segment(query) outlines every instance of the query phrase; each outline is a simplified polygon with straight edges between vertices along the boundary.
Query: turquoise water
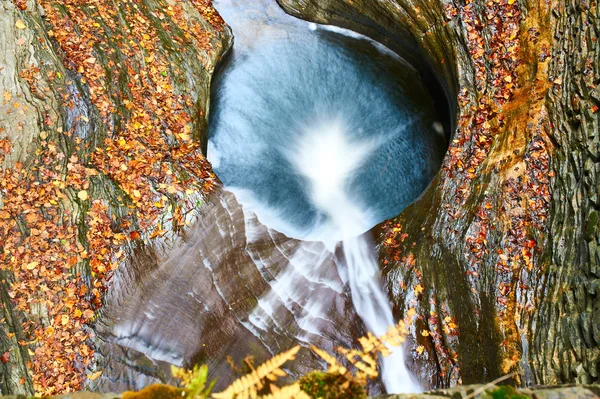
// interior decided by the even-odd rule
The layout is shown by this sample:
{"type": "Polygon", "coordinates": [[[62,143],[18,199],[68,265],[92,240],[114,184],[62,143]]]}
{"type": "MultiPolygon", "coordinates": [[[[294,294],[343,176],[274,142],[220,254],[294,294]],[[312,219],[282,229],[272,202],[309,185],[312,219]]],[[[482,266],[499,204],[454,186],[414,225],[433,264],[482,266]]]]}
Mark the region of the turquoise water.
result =
{"type": "Polygon", "coordinates": [[[312,238],[331,218],[312,201],[310,181],[294,167],[298,144],[309,134],[315,137],[333,127],[342,131],[346,141],[353,146],[370,146],[375,147],[344,184],[347,195],[368,215],[364,223],[364,229],[398,214],[421,194],[439,169],[446,146],[432,99],[415,69],[385,48],[355,34],[345,34],[292,18],[266,1],[256,1],[242,4],[232,0],[216,2],[216,7],[232,27],[236,39],[233,52],[214,81],[210,123],[208,155],[220,179],[237,194],[241,201],[255,210],[260,220],[292,237],[312,238]]]}

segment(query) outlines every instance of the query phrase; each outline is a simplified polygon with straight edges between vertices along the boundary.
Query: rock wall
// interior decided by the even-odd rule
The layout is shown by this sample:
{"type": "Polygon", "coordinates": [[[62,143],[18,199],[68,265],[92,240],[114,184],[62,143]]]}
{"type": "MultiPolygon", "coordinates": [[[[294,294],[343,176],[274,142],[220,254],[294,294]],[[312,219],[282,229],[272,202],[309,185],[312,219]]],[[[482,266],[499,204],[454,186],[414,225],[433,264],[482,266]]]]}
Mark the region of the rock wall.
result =
{"type": "Polygon", "coordinates": [[[322,23],[340,25],[376,38],[401,54],[418,50],[424,63],[440,79],[451,104],[457,105],[452,141],[442,170],[422,198],[397,217],[377,227],[381,261],[385,266],[389,291],[399,317],[410,307],[419,313],[413,330],[417,360],[427,372],[420,377],[435,387],[490,380],[516,369],[519,384],[598,381],[598,302],[597,162],[598,158],[598,4],[593,2],[513,1],[352,1],[279,0],[281,5],[293,15],[322,23]]]}
{"type": "Polygon", "coordinates": [[[135,248],[151,238],[175,236],[186,225],[186,214],[212,192],[216,179],[202,154],[201,143],[205,136],[211,77],[220,56],[232,45],[230,32],[208,1],[33,1],[0,1],[0,31],[2,35],[0,62],[0,151],[2,166],[0,181],[1,198],[0,221],[0,393],[49,394],[81,389],[86,378],[96,379],[92,326],[115,267],[135,252],[135,248]]]}
{"type": "MultiPolygon", "coordinates": [[[[597,398],[600,393],[600,387],[596,385],[581,385],[546,387],[538,387],[530,389],[516,389],[509,386],[495,386],[472,385],[433,391],[420,394],[402,394],[373,396],[372,399],[440,399],[445,398],[460,399],[472,397],[476,393],[480,399],[490,399],[500,397],[506,397],[544,399],[566,399],[570,398],[589,399],[597,398]]],[[[57,396],[54,398],[67,399],[165,399],[181,397],[183,391],[172,386],[154,385],[138,392],[125,392],[121,394],[108,393],[104,394],[93,393],[85,391],[57,396]]],[[[25,396],[2,396],[3,399],[23,399],[25,396]]]]}
{"type": "MultiPolygon", "coordinates": [[[[224,389],[236,378],[231,366],[243,365],[246,357],[251,355],[257,365],[298,343],[312,344],[332,352],[340,345],[351,347],[358,337],[365,333],[360,319],[355,313],[350,293],[338,271],[332,254],[324,252],[324,244],[317,242],[305,242],[289,238],[262,225],[252,213],[243,209],[232,193],[218,189],[198,210],[195,224],[178,240],[155,240],[137,248],[131,262],[122,264],[115,274],[100,317],[96,325],[97,367],[103,374],[87,384],[90,389],[98,392],[118,392],[141,389],[152,383],[172,382],[170,364],[189,367],[196,363],[209,365],[209,378],[217,380],[216,389],[224,389]]],[[[321,366],[319,359],[307,348],[302,348],[296,359],[286,371],[293,379],[321,366]]]]}

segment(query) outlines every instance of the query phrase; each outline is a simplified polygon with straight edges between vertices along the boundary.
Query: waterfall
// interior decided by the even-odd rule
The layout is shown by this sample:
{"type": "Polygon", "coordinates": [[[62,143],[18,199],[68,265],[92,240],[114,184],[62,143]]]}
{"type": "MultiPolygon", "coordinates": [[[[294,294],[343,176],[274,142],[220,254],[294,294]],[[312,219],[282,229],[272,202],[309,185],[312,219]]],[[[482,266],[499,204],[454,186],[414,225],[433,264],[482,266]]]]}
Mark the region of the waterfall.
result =
{"type": "MultiPolygon", "coordinates": [[[[374,254],[372,246],[365,231],[373,225],[367,209],[348,195],[347,185],[353,172],[360,168],[380,144],[375,140],[352,140],[342,120],[338,118],[321,121],[314,126],[306,128],[287,156],[300,175],[305,177],[309,183],[309,191],[314,205],[329,217],[318,235],[332,249],[340,238],[347,269],[347,275],[353,301],[357,314],[361,317],[369,331],[378,336],[384,335],[388,328],[395,323],[388,299],[381,289],[379,278],[379,267],[374,254]]],[[[402,393],[417,392],[422,390],[412,378],[405,364],[402,348],[392,348],[392,354],[382,360],[382,378],[388,393],[402,393]]]]}
{"type": "MultiPolygon", "coordinates": [[[[446,147],[433,126],[438,119],[434,103],[417,70],[388,49],[358,34],[333,28],[307,24],[287,15],[271,0],[246,2],[219,0],[216,5],[220,13],[231,25],[236,36],[236,46],[223,71],[214,80],[209,126],[208,158],[213,163],[215,172],[243,207],[248,227],[258,221],[273,230],[299,241],[293,252],[277,262],[278,272],[273,274],[262,258],[253,260],[270,286],[270,292],[261,295],[247,320],[249,328],[263,338],[273,332],[290,334],[295,342],[312,343],[334,336],[342,345],[341,335],[351,340],[362,323],[353,324],[357,314],[372,333],[380,336],[395,322],[388,299],[381,289],[378,263],[367,231],[375,225],[400,213],[422,193],[439,169],[446,147]]],[[[382,378],[388,392],[412,392],[420,390],[405,366],[402,347],[382,361],[382,378]]]]}

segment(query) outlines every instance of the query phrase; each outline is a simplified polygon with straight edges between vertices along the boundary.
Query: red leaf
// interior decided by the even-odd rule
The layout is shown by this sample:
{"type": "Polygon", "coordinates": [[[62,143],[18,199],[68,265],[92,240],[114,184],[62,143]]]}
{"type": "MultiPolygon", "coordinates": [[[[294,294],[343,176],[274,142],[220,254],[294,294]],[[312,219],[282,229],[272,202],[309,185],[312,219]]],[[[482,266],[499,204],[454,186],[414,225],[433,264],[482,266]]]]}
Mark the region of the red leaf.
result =
{"type": "Polygon", "coordinates": [[[137,231],[132,231],[130,234],[130,239],[134,240],[136,239],[140,239],[141,237],[140,233],[137,231]]]}

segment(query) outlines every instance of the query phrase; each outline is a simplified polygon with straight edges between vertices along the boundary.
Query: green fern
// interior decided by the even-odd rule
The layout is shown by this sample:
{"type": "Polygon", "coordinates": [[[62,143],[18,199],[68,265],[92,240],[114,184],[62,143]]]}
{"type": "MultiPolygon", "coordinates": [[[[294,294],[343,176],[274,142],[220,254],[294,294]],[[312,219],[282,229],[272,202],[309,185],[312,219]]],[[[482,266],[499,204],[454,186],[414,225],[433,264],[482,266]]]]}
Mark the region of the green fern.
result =
{"type": "Polygon", "coordinates": [[[192,370],[186,370],[173,366],[172,365],[171,370],[173,377],[180,379],[183,386],[189,398],[198,399],[205,399],[209,397],[216,381],[214,380],[207,384],[208,374],[208,366],[204,365],[201,366],[195,365],[192,370]]]}

